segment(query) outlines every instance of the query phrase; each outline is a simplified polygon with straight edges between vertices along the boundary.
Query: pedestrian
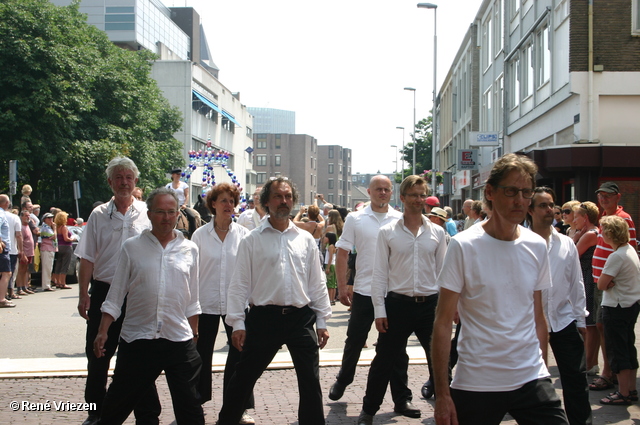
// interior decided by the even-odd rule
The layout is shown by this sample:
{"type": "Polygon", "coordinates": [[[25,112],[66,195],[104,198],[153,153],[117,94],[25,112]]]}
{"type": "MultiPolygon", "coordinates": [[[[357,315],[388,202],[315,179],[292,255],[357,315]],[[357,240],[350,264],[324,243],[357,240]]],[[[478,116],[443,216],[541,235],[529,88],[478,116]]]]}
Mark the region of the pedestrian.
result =
{"type": "MultiPolygon", "coordinates": [[[[378,235],[374,264],[371,299],[374,307],[376,328],[379,333],[375,356],[370,367],[362,410],[358,419],[358,425],[372,425],[374,416],[380,408],[395,364],[405,355],[408,338],[414,332],[424,349],[431,373],[430,344],[436,305],[438,298],[437,276],[441,269],[446,250],[445,229],[440,225],[436,225],[422,215],[423,204],[429,188],[426,181],[421,176],[413,175],[405,178],[400,187],[400,199],[404,206],[404,216],[382,227],[378,235]]],[[[441,208],[433,207],[432,212],[437,208],[446,217],[446,213],[441,208]]]]}
{"type": "Polygon", "coordinates": [[[568,423],[544,362],[548,343],[548,330],[542,306],[542,290],[552,286],[545,240],[519,224],[524,221],[533,192],[537,168],[531,159],[514,154],[506,154],[495,162],[484,188],[484,197],[493,214],[489,220],[475,225],[452,238],[438,281],[440,291],[433,333],[432,353],[436,392],[435,420],[438,425],[499,424],[507,412],[518,422],[551,425],[568,423]],[[447,382],[452,323],[457,310],[463,324],[458,343],[459,362],[451,385],[447,382]]]}
{"type": "MultiPolygon", "coordinates": [[[[83,236],[74,253],[80,258],[78,312],[87,322],[85,349],[88,363],[85,390],[85,401],[96,405],[97,409],[89,414],[83,425],[95,425],[99,418],[105,395],[110,360],[117,348],[120,332],[127,305],[122,306],[122,312],[115,322],[111,324],[101,357],[95,355],[93,344],[97,336],[102,314],[100,308],[106,297],[117,269],[117,260],[125,240],[138,235],[151,226],[145,202],[136,201],[132,194],[139,177],[138,168],[132,160],[126,157],[117,157],[109,162],[106,171],[107,181],[114,195],[109,202],[96,206],[87,220],[83,236]],[[91,295],[88,294],[91,283],[91,295]]],[[[151,385],[146,391],[145,397],[134,409],[137,422],[148,424],[157,423],[161,408],[155,385],[151,385]]]]}
{"type": "Polygon", "coordinates": [[[8,287],[9,299],[18,299],[21,297],[16,294],[11,286],[11,283],[15,278],[14,274],[18,260],[23,257],[22,224],[18,214],[13,214],[11,211],[11,202],[9,197],[4,194],[0,194],[0,207],[3,211],[9,227],[9,235],[11,248],[9,253],[10,261],[10,271],[12,275],[9,282],[8,287]]]}
{"type": "Polygon", "coordinates": [[[43,223],[41,227],[40,236],[41,280],[43,291],[54,291],[52,283],[56,286],[52,279],[53,266],[55,255],[58,249],[56,226],[53,220],[53,214],[49,213],[45,213],[43,217],[43,223]]]}
{"type": "MultiPolygon", "coordinates": [[[[213,215],[213,219],[194,233],[192,239],[199,249],[199,280],[200,302],[202,313],[199,319],[197,349],[203,363],[198,386],[199,400],[201,405],[212,399],[212,357],[221,319],[226,332],[229,349],[226,360],[223,379],[223,391],[227,388],[241,354],[232,344],[232,328],[224,322],[227,312],[227,295],[232,276],[239,260],[237,255],[240,242],[250,231],[232,220],[235,208],[239,202],[240,194],[237,187],[228,183],[219,183],[209,190],[205,199],[205,205],[213,215]]],[[[250,398],[239,424],[255,423],[246,410],[254,408],[253,396],[250,398]]]]}
{"type": "Polygon", "coordinates": [[[11,249],[10,230],[8,222],[5,216],[4,210],[0,210],[0,215],[0,308],[13,308],[16,306],[12,301],[7,299],[7,292],[9,281],[11,277],[11,262],[9,254],[11,249]]]}
{"type": "MultiPolygon", "coordinates": [[[[629,245],[637,251],[637,245],[635,225],[631,217],[623,208],[619,203],[622,195],[617,184],[613,182],[603,182],[596,192],[598,202],[603,211],[602,217],[610,216],[614,215],[623,218],[627,222],[629,229],[629,245]]],[[[589,390],[600,391],[614,388],[614,379],[610,364],[608,357],[608,351],[604,334],[604,328],[602,314],[602,309],[599,309],[596,319],[596,324],[600,337],[600,342],[603,361],[603,367],[600,376],[595,379],[589,386],[589,390]]],[[[612,247],[605,242],[600,231],[597,241],[597,245],[593,255],[592,264],[592,269],[594,281],[599,289],[598,281],[608,257],[613,251],[612,247]]]]}
{"type": "Polygon", "coordinates": [[[218,425],[238,425],[245,409],[255,383],[279,350],[282,345],[286,344],[292,358],[298,379],[299,399],[298,420],[301,425],[325,425],[322,395],[319,379],[319,350],[325,346],[329,337],[325,324],[332,314],[317,246],[312,236],[292,223],[289,218],[293,205],[297,203],[297,192],[291,181],[284,177],[277,177],[267,182],[261,192],[260,203],[269,213],[268,219],[241,241],[238,253],[239,261],[229,287],[226,323],[233,327],[232,343],[242,353],[235,372],[223,396],[223,405],[219,415],[218,425]],[[252,308],[245,313],[248,303],[252,308]]]}
{"type": "MultiPolygon", "coordinates": [[[[394,189],[388,177],[376,174],[371,180],[367,191],[370,197],[370,204],[363,209],[349,214],[345,222],[342,234],[337,244],[336,275],[338,283],[338,292],[341,303],[351,308],[341,366],[335,381],[329,392],[329,399],[336,401],[342,397],[347,386],[353,382],[361,352],[366,343],[367,337],[375,318],[371,294],[375,248],[380,228],[401,218],[403,214],[388,206],[394,189]],[[353,286],[347,286],[347,268],[349,256],[353,249],[357,252],[355,264],[356,271],[353,286]]],[[[391,393],[395,411],[411,417],[419,417],[421,411],[412,405],[412,394],[407,384],[408,355],[405,354],[397,359],[390,380],[391,393]]]]}
{"type": "Polygon", "coordinates": [[[164,370],[171,395],[177,425],[204,425],[204,414],[197,396],[197,384],[202,363],[194,340],[198,338],[198,317],[200,312],[198,281],[198,247],[175,229],[179,212],[177,195],[169,188],[159,188],[151,192],[147,200],[147,215],[152,224],[151,228],[125,241],[118,259],[116,271],[101,310],[102,314],[98,332],[94,342],[94,354],[98,359],[106,354],[105,345],[109,338],[108,328],[121,316],[125,297],[128,303],[127,313],[122,325],[117,359],[112,381],[105,397],[98,425],[118,425],[123,423],[164,370]]]}
{"type": "Polygon", "coordinates": [[[529,207],[528,218],[531,230],[539,235],[546,241],[550,265],[552,287],[542,291],[542,299],[549,330],[549,343],[553,351],[559,372],[566,414],[570,425],[593,424],[586,374],[586,363],[584,339],[586,335],[586,298],[578,252],[572,239],[559,233],[553,226],[555,202],[556,198],[553,189],[546,187],[536,187],[529,207]]]}
{"type": "Polygon", "coordinates": [[[327,232],[324,236],[323,244],[325,245],[327,251],[324,260],[324,264],[329,298],[331,305],[335,305],[335,300],[337,285],[335,268],[336,256],[336,249],[335,245],[337,241],[337,237],[335,233],[331,232],[327,232]]]}
{"type": "Polygon", "coordinates": [[[602,230],[601,234],[604,242],[613,250],[607,259],[598,281],[598,288],[604,291],[602,302],[602,315],[607,354],[612,372],[618,377],[619,390],[600,400],[602,405],[621,405],[626,406],[638,401],[636,382],[638,365],[637,350],[635,346],[635,326],[640,310],[640,263],[635,247],[630,245],[629,226],[626,220],[616,215],[609,215],[601,218],[600,223],[602,230]]]}

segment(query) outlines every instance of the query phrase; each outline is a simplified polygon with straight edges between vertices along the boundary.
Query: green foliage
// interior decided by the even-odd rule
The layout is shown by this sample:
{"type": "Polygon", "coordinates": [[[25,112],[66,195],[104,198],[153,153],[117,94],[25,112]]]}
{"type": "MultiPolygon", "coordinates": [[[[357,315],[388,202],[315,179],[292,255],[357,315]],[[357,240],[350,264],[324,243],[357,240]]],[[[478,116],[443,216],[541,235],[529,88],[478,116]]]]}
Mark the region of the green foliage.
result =
{"type": "Polygon", "coordinates": [[[66,7],[58,7],[45,0],[0,0],[0,94],[0,149],[4,160],[0,167],[0,185],[6,189],[8,159],[19,160],[19,175],[18,188],[27,183],[34,188],[33,199],[45,207],[56,206],[75,213],[72,185],[73,180],[80,180],[82,189],[81,214],[86,217],[95,200],[107,201],[111,196],[104,172],[107,162],[117,155],[127,155],[135,161],[141,172],[140,186],[151,188],[164,183],[166,171],[174,164],[182,162],[180,144],[172,135],[182,126],[180,113],[169,105],[150,75],[150,68],[155,55],[147,51],[133,52],[116,47],[101,30],[86,23],[86,16],[80,14],[76,3],[66,7]]]}
{"type": "MultiPolygon", "coordinates": [[[[431,169],[432,161],[432,152],[431,148],[432,138],[432,115],[417,122],[416,125],[416,130],[415,145],[417,146],[416,155],[416,174],[422,175],[427,171],[431,169]]],[[[408,166],[404,171],[404,177],[411,175],[412,171],[414,142],[413,141],[405,145],[405,148],[401,152],[405,162],[408,166]]],[[[397,178],[398,180],[401,176],[399,174],[397,178]]]]}

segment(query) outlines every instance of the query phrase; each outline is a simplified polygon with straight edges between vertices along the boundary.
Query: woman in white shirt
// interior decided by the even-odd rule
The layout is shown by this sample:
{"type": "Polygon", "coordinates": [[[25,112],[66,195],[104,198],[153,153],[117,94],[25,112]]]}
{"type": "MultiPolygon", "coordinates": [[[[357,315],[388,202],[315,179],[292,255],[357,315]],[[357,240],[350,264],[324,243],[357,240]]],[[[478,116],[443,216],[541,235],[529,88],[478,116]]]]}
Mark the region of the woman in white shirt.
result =
{"type": "Polygon", "coordinates": [[[172,189],[176,194],[178,198],[179,204],[179,208],[184,208],[188,206],[187,203],[189,199],[189,186],[185,182],[180,180],[182,172],[182,169],[175,169],[171,171],[171,176],[172,182],[167,184],[165,187],[172,189]]]}
{"type": "MultiPolygon", "coordinates": [[[[231,343],[232,328],[223,322],[227,312],[227,291],[236,266],[238,247],[241,241],[250,231],[232,221],[235,209],[239,202],[240,194],[237,187],[228,183],[216,184],[209,192],[205,200],[205,205],[213,215],[213,220],[196,230],[191,239],[198,246],[200,255],[199,291],[202,313],[199,319],[197,349],[203,361],[198,390],[202,404],[212,399],[212,356],[221,318],[227,334],[229,350],[225,367],[223,383],[226,388],[241,354],[231,343]]],[[[253,397],[247,407],[253,409],[253,397]]],[[[242,423],[253,423],[247,421],[246,412],[242,423]]]]}
{"type": "Polygon", "coordinates": [[[635,248],[629,244],[629,226],[623,218],[613,215],[602,217],[600,221],[604,242],[611,246],[613,251],[607,259],[597,284],[599,289],[604,291],[602,302],[602,315],[604,328],[605,344],[611,369],[617,376],[620,389],[599,401],[604,405],[629,405],[638,400],[638,395],[636,387],[636,378],[638,366],[637,351],[635,344],[635,334],[634,330],[640,309],[640,262],[635,248]]]}

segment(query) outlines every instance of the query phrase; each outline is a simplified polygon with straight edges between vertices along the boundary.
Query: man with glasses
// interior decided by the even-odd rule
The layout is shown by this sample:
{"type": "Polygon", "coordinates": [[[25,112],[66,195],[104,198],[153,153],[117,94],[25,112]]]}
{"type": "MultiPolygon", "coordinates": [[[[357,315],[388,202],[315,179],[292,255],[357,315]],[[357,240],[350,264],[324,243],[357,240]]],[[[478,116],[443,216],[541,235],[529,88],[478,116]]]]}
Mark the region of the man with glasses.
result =
{"type": "Polygon", "coordinates": [[[518,422],[551,425],[568,423],[544,362],[548,343],[548,330],[543,310],[542,290],[552,287],[546,243],[538,235],[519,225],[525,218],[532,197],[537,167],[529,158],[509,153],[495,162],[484,189],[485,202],[492,211],[491,218],[451,238],[439,280],[440,291],[433,333],[432,354],[436,391],[435,419],[437,424],[499,424],[507,412],[518,422]],[[463,324],[458,341],[459,359],[453,381],[449,386],[448,373],[452,323],[457,310],[463,324]]]}
{"type": "MultiPolygon", "coordinates": [[[[629,227],[629,244],[637,250],[637,246],[636,231],[634,223],[630,215],[624,211],[622,206],[618,205],[621,198],[621,194],[618,185],[613,182],[603,182],[596,192],[598,202],[603,211],[602,216],[616,215],[626,220],[629,227]]],[[[600,344],[602,352],[604,364],[601,375],[589,386],[590,390],[605,390],[614,388],[613,375],[608,360],[605,343],[604,334],[604,328],[602,320],[602,311],[598,307],[596,319],[596,326],[600,335],[600,344]]],[[[607,259],[614,250],[603,240],[601,229],[599,230],[596,249],[593,254],[592,263],[592,273],[596,286],[607,259]]],[[[596,296],[599,301],[602,297],[602,291],[596,289],[596,296]]],[[[601,304],[597,301],[598,306],[601,304]]]]}
{"type": "MultiPolygon", "coordinates": [[[[110,361],[116,350],[125,313],[126,302],[122,307],[122,315],[109,327],[108,338],[100,358],[94,354],[93,344],[97,335],[102,315],[100,308],[106,297],[115,274],[118,257],[126,240],[141,233],[150,227],[146,204],[135,199],[132,194],[138,180],[139,172],[134,162],[126,157],[117,157],[110,161],[106,169],[107,181],[114,195],[110,201],[96,207],[88,218],[82,238],[77,247],[75,253],[80,259],[78,312],[87,322],[86,342],[85,351],[88,359],[85,397],[86,403],[95,403],[97,409],[89,415],[82,425],[94,425],[98,421],[106,391],[107,376],[110,361]]],[[[160,405],[155,385],[151,385],[145,395],[144,400],[135,408],[136,424],[159,424],[160,405]]]]}
{"type": "MultiPolygon", "coordinates": [[[[342,235],[337,243],[336,275],[341,303],[352,308],[348,324],[347,333],[340,371],[335,382],[330,389],[329,398],[335,401],[342,397],[347,386],[353,382],[358,361],[374,319],[374,309],[371,298],[371,287],[373,280],[373,270],[376,242],[380,228],[401,218],[403,214],[388,206],[392,195],[392,184],[388,177],[376,174],[371,180],[367,191],[371,200],[370,205],[361,210],[348,215],[345,222],[342,235]],[[355,278],[352,292],[347,285],[347,270],[349,254],[354,247],[357,253],[355,278]]],[[[408,356],[405,352],[396,362],[390,381],[391,394],[395,405],[395,411],[406,416],[419,417],[421,411],[412,405],[412,394],[407,384],[408,356]]]]}
{"type": "Polygon", "coordinates": [[[178,197],[171,188],[159,188],[151,192],[147,200],[147,214],[152,226],[140,234],[125,241],[118,257],[118,266],[101,309],[101,321],[93,346],[94,355],[99,359],[106,354],[105,344],[109,342],[109,328],[121,315],[125,297],[129,305],[121,328],[119,348],[112,382],[106,395],[98,424],[122,424],[137,404],[154,385],[156,379],[164,370],[171,395],[177,424],[205,425],[204,414],[198,398],[196,389],[202,362],[196,348],[198,318],[200,313],[198,271],[198,247],[175,228],[178,218],[178,197]]]}
{"type": "Polygon", "coordinates": [[[549,187],[537,187],[529,209],[528,220],[532,231],[538,234],[546,241],[553,287],[542,291],[543,305],[549,329],[549,343],[553,351],[560,375],[565,409],[570,425],[593,424],[586,377],[586,363],[584,341],[586,334],[586,298],[578,252],[572,239],[557,232],[552,226],[555,207],[555,192],[549,187]]]}
{"type": "MultiPolygon", "coordinates": [[[[421,214],[428,189],[427,183],[421,176],[414,175],[406,177],[400,187],[400,198],[404,206],[403,217],[384,226],[379,231],[375,251],[371,296],[374,310],[376,328],[379,333],[376,355],[371,364],[362,408],[357,425],[370,425],[382,402],[395,364],[406,355],[406,346],[409,337],[414,331],[427,355],[430,374],[432,365],[430,353],[431,336],[438,295],[437,276],[441,269],[446,250],[446,235],[443,227],[432,222],[421,214]]],[[[446,216],[443,210],[436,207],[431,211],[439,210],[446,216]]]]}

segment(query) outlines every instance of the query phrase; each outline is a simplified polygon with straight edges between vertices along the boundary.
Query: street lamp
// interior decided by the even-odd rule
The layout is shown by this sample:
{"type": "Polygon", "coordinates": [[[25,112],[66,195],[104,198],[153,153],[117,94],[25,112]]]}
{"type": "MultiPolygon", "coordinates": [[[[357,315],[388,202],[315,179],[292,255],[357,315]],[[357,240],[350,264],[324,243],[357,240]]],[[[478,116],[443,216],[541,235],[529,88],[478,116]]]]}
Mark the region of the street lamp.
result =
{"type": "Polygon", "coordinates": [[[397,205],[397,184],[396,180],[397,172],[397,159],[398,149],[397,145],[390,145],[390,147],[395,148],[396,155],[395,160],[395,170],[393,186],[394,188],[394,203],[396,207],[397,205]]]}
{"type": "Polygon", "coordinates": [[[436,80],[437,64],[437,33],[436,29],[437,21],[437,5],[432,3],[418,3],[417,8],[434,9],[434,48],[433,81],[433,95],[432,118],[432,184],[434,195],[435,195],[437,179],[436,176],[436,137],[437,121],[435,116],[436,114],[436,96],[437,90],[436,86],[437,82],[436,80]]]}
{"type": "Polygon", "coordinates": [[[405,143],[404,134],[405,136],[404,127],[398,126],[397,125],[396,129],[400,129],[403,131],[402,146],[402,169],[401,167],[402,172],[402,176],[401,180],[404,180],[404,157],[405,143]]]}
{"type": "Polygon", "coordinates": [[[405,86],[404,90],[413,91],[414,96],[413,119],[413,146],[412,169],[412,175],[416,175],[416,152],[417,148],[416,143],[416,88],[406,87],[405,86]]]}

